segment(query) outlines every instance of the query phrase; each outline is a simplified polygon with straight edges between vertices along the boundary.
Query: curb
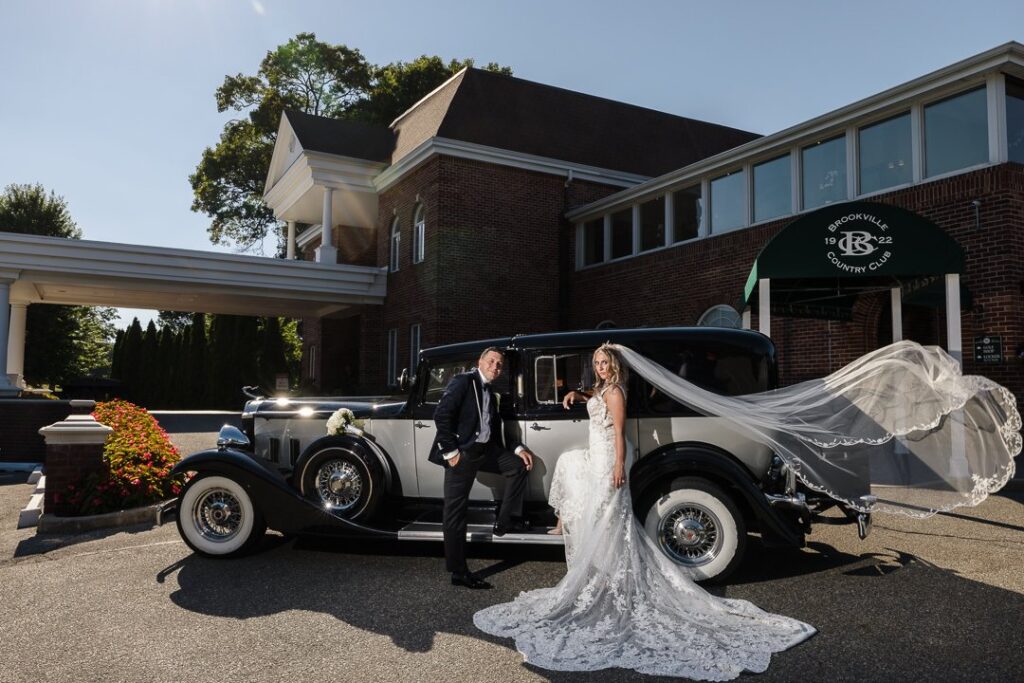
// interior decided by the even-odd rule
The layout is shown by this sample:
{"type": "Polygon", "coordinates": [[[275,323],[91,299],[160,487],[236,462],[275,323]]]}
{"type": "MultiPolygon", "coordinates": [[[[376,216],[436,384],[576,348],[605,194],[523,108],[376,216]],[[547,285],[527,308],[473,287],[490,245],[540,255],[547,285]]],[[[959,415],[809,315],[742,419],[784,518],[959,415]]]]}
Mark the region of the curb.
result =
{"type": "Polygon", "coordinates": [[[94,515],[75,517],[60,517],[50,514],[42,514],[38,519],[37,533],[45,534],[53,533],[76,534],[101,529],[140,525],[161,526],[168,512],[176,509],[177,498],[154,505],[94,515]]]}

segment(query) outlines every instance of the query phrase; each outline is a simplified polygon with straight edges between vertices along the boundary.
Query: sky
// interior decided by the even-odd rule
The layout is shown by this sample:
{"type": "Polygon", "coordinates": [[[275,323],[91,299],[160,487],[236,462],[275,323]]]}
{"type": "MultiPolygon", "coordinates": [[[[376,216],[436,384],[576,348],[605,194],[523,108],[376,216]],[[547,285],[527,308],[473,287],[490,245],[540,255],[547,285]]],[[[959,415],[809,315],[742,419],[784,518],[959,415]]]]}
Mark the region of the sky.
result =
{"type": "MultiPolygon", "coordinates": [[[[209,243],[206,216],[192,212],[189,179],[206,147],[215,144],[225,123],[240,113],[217,113],[213,94],[227,74],[254,74],[266,53],[300,32],[313,31],[319,39],[359,49],[372,64],[408,61],[424,54],[509,65],[518,77],[763,134],[779,131],[1011,40],[1024,41],[1024,1],[976,0],[966,4],[911,0],[832,2],[819,0],[717,1],[489,0],[391,0],[377,3],[323,0],[0,0],[0,184],[40,183],[64,197],[86,239],[208,250],[231,250],[209,243]]],[[[144,323],[155,313],[121,309],[122,325],[138,314],[144,323]]]]}

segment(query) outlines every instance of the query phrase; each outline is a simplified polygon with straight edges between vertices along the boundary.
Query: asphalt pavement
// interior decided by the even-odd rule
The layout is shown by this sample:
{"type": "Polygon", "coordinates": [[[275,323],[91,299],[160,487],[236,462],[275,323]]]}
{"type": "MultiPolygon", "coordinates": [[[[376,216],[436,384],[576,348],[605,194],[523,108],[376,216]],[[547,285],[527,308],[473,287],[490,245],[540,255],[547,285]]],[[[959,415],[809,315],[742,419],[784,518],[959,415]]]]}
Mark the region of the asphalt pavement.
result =
{"type": "MultiPolygon", "coordinates": [[[[209,560],[194,556],[179,538],[174,522],[153,529],[133,528],[61,537],[14,529],[18,511],[31,491],[24,474],[0,475],[0,681],[272,681],[293,680],[424,681],[659,681],[624,670],[572,674],[550,672],[524,665],[510,641],[483,635],[472,626],[472,614],[482,607],[511,599],[521,591],[555,584],[565,571],[561,549],[474,545],[471,565],[496,585],[491,591],[472,591],[448,586],[440,544],[367,541],[309,542],[269,534],[256,554],[237,560],[209,560]]],[[[818,526],[803,550],[765,551],[753,542],[746,562],[727,585],[710,588],[717,595],[751,600],[761,608],[807,621],[820,631],[813,639],[775,656],[767,673],[742,677],[744,681],[1021,681],[1024,671],[1024,492],[994,496],[979,507],[922,521],[878,517],[870,538],[861,542],[850,526],[818,526]]]]}

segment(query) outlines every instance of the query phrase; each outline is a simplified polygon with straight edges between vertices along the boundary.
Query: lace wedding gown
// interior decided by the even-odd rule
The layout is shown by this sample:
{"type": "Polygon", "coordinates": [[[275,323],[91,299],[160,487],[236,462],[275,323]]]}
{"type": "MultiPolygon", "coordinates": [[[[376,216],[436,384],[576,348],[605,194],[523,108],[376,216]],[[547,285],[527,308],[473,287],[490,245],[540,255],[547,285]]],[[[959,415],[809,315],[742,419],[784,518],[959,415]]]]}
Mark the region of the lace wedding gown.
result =
{"type": "MultiPolygon", "coordinates": [[[[643,673],[686,677],[701,680],[731,680],[745,671],[762,672],[769,666],[771,654],[798,644],[817,632],[810,625],[783,616],[766,613],[746,601],[717,598],[705,592],[688,577],[685,570],[663,555],[634,518],[628,485],[615,490],[611,482],[615,458],[613,423],[602,395],[595,395],[586,403],[590,418],[589,449],[563,453],[557,465],[549,500],[563,521],[568,572],[556,586],[521,593],[514,601],[489,607],[474,614],[474,625],[492,635],[512,638],[528,663],[551,670],[588,671],[620,666],[643,673]]],[[[627,446],[627,473],[632,449],[627,446]]]]}

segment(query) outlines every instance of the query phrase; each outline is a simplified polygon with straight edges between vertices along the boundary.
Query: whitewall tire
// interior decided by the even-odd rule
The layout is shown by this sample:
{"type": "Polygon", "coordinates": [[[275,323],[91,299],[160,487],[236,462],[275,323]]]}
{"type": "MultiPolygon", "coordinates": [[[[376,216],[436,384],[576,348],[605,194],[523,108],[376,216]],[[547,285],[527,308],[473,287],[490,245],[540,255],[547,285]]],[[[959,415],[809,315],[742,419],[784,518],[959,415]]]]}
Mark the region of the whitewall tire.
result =
{"type": "Polygon", "coordinates": [[[698,581],[722,579],[734,570],[741,560],[746,547],[746,528],[742,515],[732,498],[712,482],[699,478],[684,478],[675,481],[671,490],[652,501],[644,519],[645,531],[667,557],[688,570],[692,578],[698,581]]]}
{"type": "Polygon", "coordinates": [[[266,529],[262,517],[242,485],[227,477],[210,475],[193,478],[186,486],[179,500],[177,523],[180,534],[187,545],[199,554],[212,557],[230,557],[242,554],[262,538],[266,529]]]}

